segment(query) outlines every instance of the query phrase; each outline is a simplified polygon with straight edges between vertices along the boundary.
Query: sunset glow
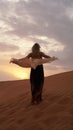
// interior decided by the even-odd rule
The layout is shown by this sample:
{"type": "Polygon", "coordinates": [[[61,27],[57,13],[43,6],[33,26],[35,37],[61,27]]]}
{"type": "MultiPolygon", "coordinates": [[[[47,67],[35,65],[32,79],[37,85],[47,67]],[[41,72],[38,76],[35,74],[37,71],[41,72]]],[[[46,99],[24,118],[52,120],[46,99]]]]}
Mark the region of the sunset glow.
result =
{"type": "Polygon", "coordinates": [[[15,69],[14,73],[13,74],[16,78],[23,79],[29,79],[28,73],[26,71],[18,70],[15,69]]]}
{"type": "Polygon", "coordinates": [[[6,65],[2,64],[4,65],[0,65],[0,68],[1,74],[3,69],[3,73],[6,73],[4,74],[8,73],[8,75],[10,75],[15,78],[12,79],[16,78],[14,79],[29,79],[30,73],[30,68],[26,69],[27,68],[22,68],[18,66],[11,64],[8,63],[8,61],[6,65]]]}
{"type": "Polygon", "coordinates": [[[50,56],[55,56],[59,58],[59,60],[55,61],[52,65],[51,63],[47,65],[47,63],[44,67],[45,76],[47,75],[54,74],[70,70],[73,70],[73,22],[73,1],[71,0],[72,1],[67,0],[67,2],[63,0],[59,1],[60,0],[47,0],[45,3],[45,0],[0,0],[0,81],[5,80],[24,79],[28,79],[30,74],[30,69],[22,68],[15,65],[9,64],[9,62],[12,57],[17,58],[22,58],[29,54],[30,53],[32,47],[36,42],[40,44],[41,48],[41,51],[50,56]]]}

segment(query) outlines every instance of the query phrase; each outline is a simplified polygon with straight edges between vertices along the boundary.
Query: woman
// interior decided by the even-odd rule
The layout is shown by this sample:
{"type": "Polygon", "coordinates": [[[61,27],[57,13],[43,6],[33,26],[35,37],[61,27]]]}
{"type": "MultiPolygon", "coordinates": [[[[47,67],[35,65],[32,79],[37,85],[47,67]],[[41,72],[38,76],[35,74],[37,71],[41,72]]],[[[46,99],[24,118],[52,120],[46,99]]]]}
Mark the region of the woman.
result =
{"type": "MultiPolygon", "coordinates": [[[[42,101],[42,92],[44,81],[44,74],[43,65],[38,65],[36,68],[36,69],[31,68],[30,77],[31,90],[32,96],[32,104],[39,103],[42,101]]],[[[32,52],[25,57],[29,58],[30,58],[30,57],[34,59],[40,59],[41,58],[42,60],[43,56],[45,58],[51,58],[51,57],[47,55],[40,51],[40,45],[37,43],[35,43],[32,48],[32,52]]],[[[55,56],[54,58],[56,59],[55,56]]]]}
{"type": "MultiPolygon", "coordinates": [[[[42,100],[42,93],[44,81],[44,74],[43,65],[38,65],[35,69],[31,67],[30,78],[31,89],[32,97],[32,102],[31,100],[32,104],[38,103],[37,104],[41,102],[42,100]]],[[[28,54],[25,58],[40,59],[44,58],[42,57],[47,58],[51,58],[51,57],[47,55],[40,51],[40,45],[37,43],[35,43],[32,48],[32,52],[28,54]]],[[[56,60],[58,58],[53,57],[53,60],[56,60]]],[[[16,63],[16,61],[12,61],[10,62],[16,63]]]]}

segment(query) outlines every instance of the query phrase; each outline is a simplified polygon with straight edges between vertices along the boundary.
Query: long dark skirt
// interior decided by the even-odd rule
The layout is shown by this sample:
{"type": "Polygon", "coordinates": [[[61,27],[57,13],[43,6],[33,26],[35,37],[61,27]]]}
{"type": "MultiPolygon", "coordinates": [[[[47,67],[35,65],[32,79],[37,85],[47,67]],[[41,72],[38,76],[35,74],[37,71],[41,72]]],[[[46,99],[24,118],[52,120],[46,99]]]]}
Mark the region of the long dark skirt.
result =
{"type": "Polygon", "coordinates": [[[32,102],[33,104],[36,100],[37,103],[41,101],[42,101],[42,92],[44,81],[44,74],[43,65],[38,65],[36,68],[36,69],[31,68],[30,79],[31,88],[32,98],[32,102]]]}

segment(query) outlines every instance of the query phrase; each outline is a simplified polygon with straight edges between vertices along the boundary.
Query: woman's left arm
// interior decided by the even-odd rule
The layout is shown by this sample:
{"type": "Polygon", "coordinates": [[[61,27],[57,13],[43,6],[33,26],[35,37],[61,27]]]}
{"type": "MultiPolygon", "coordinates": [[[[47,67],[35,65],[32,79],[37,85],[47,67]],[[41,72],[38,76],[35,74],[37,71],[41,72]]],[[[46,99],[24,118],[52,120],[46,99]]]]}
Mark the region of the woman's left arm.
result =
{"type": "Polygon", "coordinates": [[[54,56],[53,57],[49,57],[51,56],[44,54],[46,53],[41,52],[42,56],[42,57],[47,58],[54,60],[58,60],[58,58],[54,56]]]}
{"type": "Polygon", "coordinates": [[[41,52],[42,57],[47,58],[52,58],[50,56],[45,54],[46,53],[41,52]]]}

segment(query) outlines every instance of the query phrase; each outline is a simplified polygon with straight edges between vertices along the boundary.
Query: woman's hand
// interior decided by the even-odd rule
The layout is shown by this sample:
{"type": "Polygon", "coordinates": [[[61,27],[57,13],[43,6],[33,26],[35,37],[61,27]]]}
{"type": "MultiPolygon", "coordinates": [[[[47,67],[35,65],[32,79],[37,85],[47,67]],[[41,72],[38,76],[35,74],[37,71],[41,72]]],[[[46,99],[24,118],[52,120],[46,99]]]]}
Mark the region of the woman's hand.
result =
{"type": "Polygon", "coordinates": [[[10,62],[8,63],[15,63],[16,61],[16,59],[15,58],[11,58],[10,62]]]}
{"type": "Polygon", "coordinates": [[[53,60],[58,60],[58,58],[56,57],[52,57],[53,60]]]}

